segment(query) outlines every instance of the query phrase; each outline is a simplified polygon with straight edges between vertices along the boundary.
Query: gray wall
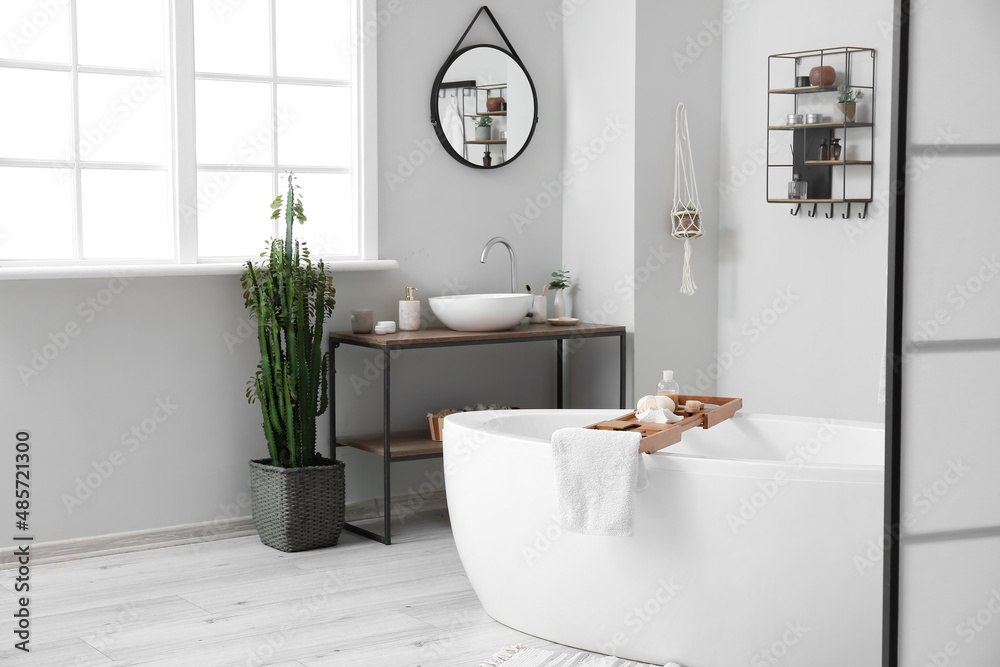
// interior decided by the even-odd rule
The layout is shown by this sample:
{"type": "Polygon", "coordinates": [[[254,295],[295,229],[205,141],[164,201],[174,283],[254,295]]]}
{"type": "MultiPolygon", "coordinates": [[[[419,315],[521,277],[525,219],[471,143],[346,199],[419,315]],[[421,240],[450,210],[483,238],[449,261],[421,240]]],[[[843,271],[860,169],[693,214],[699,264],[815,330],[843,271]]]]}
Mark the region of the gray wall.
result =
{"type": "Polygon", "coordinates": [[[696,387],[699,376],[714,362],[717,342],[718,316],[718,254],[723,227],[715,183],[718,179],[721,147],[719,134],[721,99],[722,37],[711,32],[718,29],[723,0],[694,3],[641,2],[637,8],[635,206],[635,392],[637,396],[654,393],[664,370],[671,369],[685,393],[715,395],[716,382],[696,387]],[[691,240],[692,272],[698,289],[692,297],[680,293],[684,242],[670,236],[674,170],[674,112],[680,101],[687,109],[696,176],[703,213],[701,219],[705,236],[691,240]],[[686,53],[690,40],[707,42],[706,35],[713,40],[692,58],[686,53]],[[664,251],[670,255],[669,260],[659,261],[664,251]]]}
{"type": "MultiPolygon", "coordinates": [[[[243,393],[257,361],[253,340],[238,343],[244,314],[238,276],[135,278],[118,294],[110,292],[108,279],[0,281],[3,326],[0,330],[0,418],[6,439],[23,427],[33,432],[33,527],[38,540],[56,540],[208,521],[224,516],[247,489],[247,459],[266,455],[257,406],[247,406],[243,393]],[[78,331],[38,375],[23,381],[17,371],[72,322],[78,331]],[[126,432],[164,417],[137,446],[126,432]],[[158,399],[176,405],[169,415],[156,411],[158,399]],[[62,499],[75,497],[79,479],[84,486],[69,512],[62,499]],[[105,479],[100,473],[112,457],[120,462],[105,479]],[[88,298],[111,300],[91,313],[88,298]]],[[[532,76],[538,91],[541,122],[523,158],[495,172],[462,167],[445,154],[428,123],[430,83],[481,3],[437,0],[430,9],[424,3],[404,2],[379,33],[379,93],[380,255],[400,261],[399,271],[335,274],[338,304],[331,329],[348,329],[350,308],[374,307],[379,319],[394,319],[404,286],[416,285],[422,298],[451,291],[505,291],[509,284],[506,253],[493,255],[484,267],[478,260],[482,246],[494,234],[510,237],[518,254],[521,281],[537,290],[561,260],[561,208],[546,207],[532,224],[516,229],[513,218],[562,166],[562,24],[550,21],[559,1],[509,0],[493,9],[532,76]],[[431,153],[411,172],[399,168],[420,148],[431,153]],[[406,175],[401,184],[387,174],[406,175]]],[[[478,401],[541,407],[554,405],[554,351],[544,344],[411,352],[393,365],[395,428],[426,426],[425,412],[478,401]]],[[[342,432],[373,432],[380,428],[381,378],[354,396],[349,376],[364,377],[364,356],[351,350],[338,356],[342,432]]],[[[373,497],[382,491],[379,458],[348,451],[348,500],[373,497]]],[[[440,461],[396,464],[393,493],[405,494],[419,486],[440,461]]],[[[499,42],[487,21],[468,40],[499,42]]],[[[0,490],[9,497],[13,481],[5,474],[0,490]]],[[[320,443],[328,442],[326,419],[319,426],[320,443]]],[[[261,193],[261,207],[267,206],[270,193],[261,193]]]]}
{"type": "MultiPolygon", "coordinates": [[[[713,44],[689,63],[676,60],[675,54],[719,15],[722,3],[589,2],[576,8],[565,22],[564,49],[566,104],[564,164],[572,178],[563,198],[565,262],[577,278],[573,294],[575,315],[587,320],[625,325],[629,332],[629,398],[654,393],[664,370],[672,368],[681,384],[692,384],[700,369],[709,367],[716,349],[718,248],[720,229],[718,199],[714,186],[718,176],[721,39],[713,38],[713,44]],[[679,293],[684,243],[670,237],[670,212],[673,192],[675,107],[683,100],[688,108],[706,236],[693,241],[693,267],[698,289],[693,298],[679,293]]],[[[613,405],[618,370],[607,359],[614,351],[611,341],[589,341],[570,356],[568,366],[573,406],[613,405]]],[[[714,389],[714,381],[701,392],[709,395],[714,389]]]]}

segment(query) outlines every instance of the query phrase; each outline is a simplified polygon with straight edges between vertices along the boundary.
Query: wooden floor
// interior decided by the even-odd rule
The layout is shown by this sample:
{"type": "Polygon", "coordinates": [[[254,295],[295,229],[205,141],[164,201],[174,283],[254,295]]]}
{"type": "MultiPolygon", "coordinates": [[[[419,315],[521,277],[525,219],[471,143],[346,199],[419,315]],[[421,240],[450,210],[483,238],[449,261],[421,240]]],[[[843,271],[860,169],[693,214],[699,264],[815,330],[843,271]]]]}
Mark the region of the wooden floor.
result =
{"type": "MultiPolygon", "coordinates": [[[[517,644],[575,652],[502,626],[487,616],[464,574],[445,513],[410,516],[405,524],[393,527],[394,545],[385,546],[344,531],[337,547],[293,554],[272,550],[252,536],[35,566],[31,572],[31,653],[12,649],[14,624],[6,612],[0,625],[0,664],[77,667],[111,665],[326,667],[429,667],[476,666],[502,647],[517,644]]],[[[15,571],[0,572],[0,609],[13,610],[15,571]]]]}

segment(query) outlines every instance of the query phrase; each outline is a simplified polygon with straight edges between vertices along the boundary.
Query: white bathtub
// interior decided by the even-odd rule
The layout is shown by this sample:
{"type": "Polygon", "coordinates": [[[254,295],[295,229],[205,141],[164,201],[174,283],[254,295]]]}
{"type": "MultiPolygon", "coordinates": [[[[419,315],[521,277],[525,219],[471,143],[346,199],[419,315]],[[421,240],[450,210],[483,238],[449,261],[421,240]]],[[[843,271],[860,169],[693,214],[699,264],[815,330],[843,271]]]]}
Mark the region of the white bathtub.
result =
{"type": "Polygon", "coordinates": [[[622,414],[622,410],[523,410],[456,414],[445,418],[444,459],[448,504],[456,543],[466,572],[486,611],[497,621],[531,635],[578,648],[656,664],[677,661],[685,667],[829,667],[881,665],[881,538],[883,490],[883,431],[880,425],[764,416],[739,416],[710,430],[686,431],[682,443],[644,458],[651,485],[637,494],[635,533],[631,538],[586,536],[562,531],[557,522],[550,437],[557,428],[586,425],[622,414]]]}

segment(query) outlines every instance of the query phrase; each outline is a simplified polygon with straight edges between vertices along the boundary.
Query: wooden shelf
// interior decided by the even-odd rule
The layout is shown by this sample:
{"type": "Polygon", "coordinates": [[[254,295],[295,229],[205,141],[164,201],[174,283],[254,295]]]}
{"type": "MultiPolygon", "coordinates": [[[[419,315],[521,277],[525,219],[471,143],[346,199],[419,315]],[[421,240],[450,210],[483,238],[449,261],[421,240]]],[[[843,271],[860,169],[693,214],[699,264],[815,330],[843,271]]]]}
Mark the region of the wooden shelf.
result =
{"type": "Polygon", "coordinates": [[[468,144],[505,144],[508,142],[505,140],[468,140],[463,143],[468,144]]]}
{"type": "MultiPolygon", "coordinates": [[[[388,335],[366,334],[342,331],[328,333],[328,341],[331,367],[337,367],[337,352],[343,345],[377,351],[384,363],[381,380],[385,397],[391,396],[390,378],[396,375],[389,370],[390,360],[397,356],[389,351],[496,344],[556,342],[556,406],[561,408],[564,401],[564,381],[563,377],[564,341],[592,338],[617,338],[619,354],[619,405],[626,411],[626,326],[580,323],[570,326],[553,326],[549,324],[522,324],[504,331],[476,332],[459,332],[436,326],[416,331],[400,331],[388,335]]],[[[390,430],[391,418],[389,399],[382,404],[382,431],[372,434],[337,436],[337,380],[344,381],[342,374],[329,375],[329,417],[330,431],[334,441],[331,456],[338,459],[338,447],[348,447],[382,457],[383,493],[380,501],[385,508],[381,534],[366,529],[356,524],[346,524],[346,529],[387,545],[391,543],[392,519],[390,491],[392,463],[442,457],[444,443],[432,440],[429,426],[427,422],[418,430],[394,432],[390,430]]],[[[442,376],[447,374],[449,365],[440,366],[442,376]]]]}
{"type": "Polygon", "coordinates": [[[828,205],[827,219],[833,216],[835,204],[845,204],[845,216],[850,216],[853,204],[857,205],[859,216],[865,218],[874,195],[875,117],[875,49],[864,47],[837,47],[771,54],[767,60],[767,114],[765,118],[769,140],[777,138],[770,132],[790,132],[791,154],[775,152],[767,161],[765,173],[765,197],[767,202],[791,205],[791,215],[796,216],[806,207],[809,217],[816,217],[817,205],[828,205]],[[865,90],[865,98],[849,119],[841,110],[845,105],[834,105],[841,95],[830,95],[845,88],[865,90]],[[779,189],[778,177],[794,174],[808,184],[808,198],[796,199],[784,196],[784,188],[779,189]],[[814,76],[821,69],[813,64],[825,67],[822,82],[814,76]],[[798,98],[798,95],[825,94],[817,98],[798,98]],[[829,71],[837,71],[838,81],[830,80],[829,71]],[[808,119],[822,122],[787,122],[808,119]],[[809,85],[816,80],[823,85],[809,85]]]}
{"type": "Polygon", "coordinates": [[[869,160],[806,160],[804,164],[811,165],[871,165],[873,161],[869,160]]]}
{"type": "Polygon", "coordinates": [[[330,338],[338,343],[342,341],[361,346],[376,348],[412,348],[450,346],[461,344],[488,343],[502,343],[523,339],[552,340],[557,339],[594,337],[620,335],[625,331],[625,327],[620,325],[605,325],[580,322],[571,326],[555,326],[547,324],[522,324],[505,331],[481,332],[463,332],[451,330],[441,327],[431,327],[415,331],[397,331],[396,333],[383,335],[371,333],[361,334],[345,331],[330,332],[330,338]]]}
{"type": "Polygon", "coordinates": [[[742,398],[736,398],[687,395],[679,395],[677,401],[677,405],[682,406],[689,400],[699,401],[705,405],[700,410],[690,411],[681,406],[674,413],[683,418],[679,421],[661,424],[639,422],[634,411],[616,419],[603,421],[584,428],[590,429],[616,431],[631,431],[641,433],[640,452],[651,454],[681,441],[683,432],[695,427],[710,428],[733,417],[742,407],[742,398]]]}
{"type": "Polygon", "coordinates": [[[487,112],[489,111],[472,114],[465,114],[465,117],[472,118],[483,116],[506,116],[508,112],[506,111],[487,112]]]}
{"type": "Polygon", "coordinates": [[[791,130],[803,128],[850,128],[873,127],[871,122],[852,122],[838,122],[808,123],[789,125],[769,125],[768,130],[791,130]]]}
{"type": "Polygon", "coordinates": [[[833,86],[809,86],[807,87],[779,88],[775,89],[771,89],[767,92],[777,94],[797,94],[806,93],[829,92],[833,92],[837,91],[837,87],[833,86]]]}
{"type": "Polygon", "coordinates": [[[767,203],[865,203],[873,201],[869,198],[843,199],[808,199],[768,198],[767,203]]]}
{"type": "MultiPolygon", "coordinates": [[[[399,459],[438,455],[443,453],[443,443],[431,440],[428,427],[417,431],[394,432],[390,434],[390,459],[399,459]]],[[[383,433],[368,435],[337,437],[338,446],[351,447],[382,456],[384,452],[383,433]]]]}

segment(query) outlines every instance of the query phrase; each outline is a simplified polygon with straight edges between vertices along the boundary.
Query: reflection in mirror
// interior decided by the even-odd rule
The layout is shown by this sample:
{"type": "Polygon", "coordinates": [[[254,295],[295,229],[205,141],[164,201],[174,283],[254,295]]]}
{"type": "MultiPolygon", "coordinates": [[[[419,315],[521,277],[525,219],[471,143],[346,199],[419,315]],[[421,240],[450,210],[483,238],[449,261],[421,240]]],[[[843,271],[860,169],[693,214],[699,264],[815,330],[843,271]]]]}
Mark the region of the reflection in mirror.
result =
{"type": "Polygon", "coordinates": [[[460,50],[445,63],[437,77],[433,93],[432,120],[440,140],[451,155],[468,166],[492,168],[504,165],[519,155],[530,141],[537,118],[537,101],[533,85],[528,74],[518,60],[505,50],[491,45],[477,45],[460,50]]]}

